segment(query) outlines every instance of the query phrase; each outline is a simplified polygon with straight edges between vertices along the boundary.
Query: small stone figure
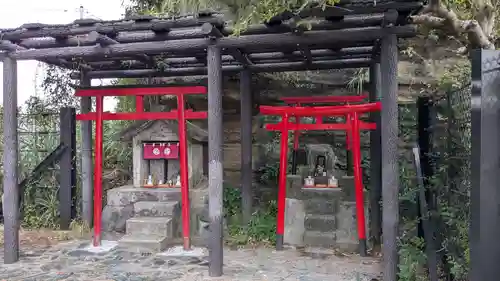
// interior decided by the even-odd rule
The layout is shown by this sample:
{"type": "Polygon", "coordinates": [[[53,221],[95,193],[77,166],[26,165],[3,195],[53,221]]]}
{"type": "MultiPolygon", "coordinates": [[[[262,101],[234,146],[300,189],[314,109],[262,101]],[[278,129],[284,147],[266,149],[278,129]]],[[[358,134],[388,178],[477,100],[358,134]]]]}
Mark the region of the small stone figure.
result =
{"type": "Polygon", "coordinates": [[[305,181],[304,185],[307,186],[313,186],[315,185],[314,180],[315,179],[310,176],[308,176],[305,180],[305,181]]]}
{"type": "Polygon", "coordinates": [[[328,186],[331,187],[338,187],[338,179],[336,179],[333,175],[329,178],[328,182],[328,186]]]}
{"type": "Polygon", "coordinates": [[[322,176],[326,176],[325,173],[326,173],[325,168],[326,161],[326,157],[322,155],[318,155],[316,159],[314,174],[315,177],[322,176]]]}

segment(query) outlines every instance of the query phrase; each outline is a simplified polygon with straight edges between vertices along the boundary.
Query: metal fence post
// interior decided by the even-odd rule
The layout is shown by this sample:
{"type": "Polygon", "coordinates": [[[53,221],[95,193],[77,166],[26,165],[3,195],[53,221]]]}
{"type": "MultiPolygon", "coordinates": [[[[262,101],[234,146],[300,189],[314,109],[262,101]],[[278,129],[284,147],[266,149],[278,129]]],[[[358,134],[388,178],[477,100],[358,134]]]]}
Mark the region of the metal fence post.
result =
{"type": "Polygon", "coordinates": [[[76,217],[75,195],[76,185],[76,165],[75,161],[76,155],[76,112],[75,108],[65,107],[60,109],[60,143],[64,145],[66,148],[60,160],[60,177],[59,200],[60,224],[60,228],[64,230],[69,229],[71,221],[76,217]]]}

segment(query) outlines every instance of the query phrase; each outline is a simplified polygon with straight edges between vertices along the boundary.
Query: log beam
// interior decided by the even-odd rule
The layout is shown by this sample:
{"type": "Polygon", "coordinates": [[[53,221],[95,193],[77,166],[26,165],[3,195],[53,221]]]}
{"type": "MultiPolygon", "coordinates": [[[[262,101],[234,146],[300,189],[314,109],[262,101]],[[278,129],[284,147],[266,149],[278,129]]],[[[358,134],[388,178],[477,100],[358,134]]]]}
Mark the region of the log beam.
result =
{"type": "MultiPolygon", "coordinates": [[[[307,46],[312,44],[316,45],[327,44],[353,42],[364,42],[377,40],[387,35],[392,34],[402,37],[410,37],[416,34],[415,26],[410,25],[406,26],[393,26],[385,28],[377,27],[373,27],[327,31],[310,31],[301,36],[297,36],[293,34],[257,35],[252,35],[237,37],[226,37],[222,38],[217,41],[217,47],[227,49],[250,48],[280,48],[301,45],[307,46]]],[[[184,39],[171,41],[138,43],[122,44],[111,45],[105,48],[90,46],[42,49],[19,50],[9,53],[12,58],[23,60],[36,59],[41,60],[53,58],[67,58],[97,56],[105,57],[110,54],[114,56],[122,56],[142,54],[158,54],[166,52],[177,53],[183,53],[187,50],[194,51],[201,51],[207,48],[210,43],[210,39],[184,39]]],[[[206,34],[210,34],[215,27],[210,30],[205,30],[206,34]]]]}
{"type": "MultiPolygon", "coordinates": [[[[314,62],[309,65],[305,65],[301,62],[270,64],[251,65],[247,67],[250,71],[259,73],[268,72],[298,71],[311,70],[341,69],[346,68],[354,68],[369,67],[371,63],[371,59],[362,58],[364,59],[353,59],[333,61],[318,61],[314,62]]],[[[95,79],[100,78],[129,78],[152,77],[186,76],[207,75],[207,67],[189,67],[191,68],[168,69],[161,71],[148,69],[140,70],[92,71],[87,73],[88,76],[95,79]]],[[[239,65],[231,65],[222,67],[223,72],[227,74],[241,72],[246,67],[239,65]]],[[[79,71],[71,74],[72,79],[78,79],[79,75],[79,71]]]]}

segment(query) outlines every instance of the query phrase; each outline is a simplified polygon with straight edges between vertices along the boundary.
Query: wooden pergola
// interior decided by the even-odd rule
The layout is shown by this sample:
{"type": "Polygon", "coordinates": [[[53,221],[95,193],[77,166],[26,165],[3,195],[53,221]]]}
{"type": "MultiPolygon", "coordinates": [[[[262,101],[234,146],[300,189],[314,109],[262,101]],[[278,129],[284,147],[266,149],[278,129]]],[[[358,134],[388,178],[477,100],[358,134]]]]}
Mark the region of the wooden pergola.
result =
{"type": "MultiPolygon", "coordinates": [[[[397,99],[398,91],[397,74],[398,54],[397,39],[415,36],[416,28],[408,22],[409,15],[417,12],[423,4],[415,0],[342,0],[334,7],[311,7],[297,13],[288,12],[276,16],[265,24],[251,25],[237,36],[231,36],[234,30],[220,14],[210,12],[173,18],[159,18],[144,16],[114,21],[79,20],[65,25],[26,24],[14,29],[0,29],[0,57],[3,61],[4,101],[4,190],[5,196],[4,263],[13,263],[19,260],[19,199],[17,163],[18,155],[17,124],[17,60],[35,60],[73,70],[71,77],[80,80],[80,86],[89,87],[91,79],[106,78],[138,78],[207,75],[208,92],[209,166],[209,211],[211,235],[209,272],[211,276],[222,276],[223,259],[222,224],[222,185],[223,181],[222,158],[223,133],[222,120],[222,76],[228,74],[240,73],[241,102],[242,178],[243,208],[246,214],[251,213],[252,183],[252,138],[251,123],[252,118],[251,73],[317,70],[370,67],[371,100],[382,99],[382,116],[374,115],[374,121],[385,124],[371,136],[372,162],[372,196],[382,196],[385,270],[385,280],[396,280],[397,258],[399,170],[398,163],[398,114],[397,99]]],[[[82,125],[82,155],[83,215],[85,220],[92,221],[92,164],[91,123],[85,120],[82,125]]],[[[91,102],[89,97],[82,97],[81,113],[90,112],[91,102]]],[[[380,219],[379,205],[374,210],[380,219]]]]}

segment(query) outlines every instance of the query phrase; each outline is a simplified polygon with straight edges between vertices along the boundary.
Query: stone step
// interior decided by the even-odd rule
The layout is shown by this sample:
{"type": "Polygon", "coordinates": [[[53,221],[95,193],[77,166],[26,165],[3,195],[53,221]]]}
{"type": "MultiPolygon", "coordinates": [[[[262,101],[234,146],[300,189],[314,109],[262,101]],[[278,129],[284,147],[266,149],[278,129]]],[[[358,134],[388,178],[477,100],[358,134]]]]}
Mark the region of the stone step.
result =
{"type": "Polygon", "coordinates": [[[305,206],[305,210],[307,214],[329,215],[335,215],[338,211],[338,200],[330,199],[331,200],[319,199],[306,199],[308,200],[303,200],[305,206]]]}
{"type": "Polygon", "coordinates": [[[317,231],[330,232],[334,232],[336,229],[336,216],[334,215],[323,215],[311,214],[307,214],[305,217],[305,229],[308,230],[317,231]]]}
{"type": "Polygon", "coordinates": [[[168,237],[159,235],[133,235],[127,234],[121,238],[118,242],[120,247],[125,247],[128,251],[137,252],[159,252],[163,251],[167,248],[168,244],[168,237]]]}
{"type": "Polygon", "coordinates": [[[335,232],[331,232],[313,231],[306,230],[304,234],[304,245],[306,246],[319,247],[325,247],[327,248],[336,246],[336,237],[335,232]]]}
{"type": "Polygon", "coordinates": [[[169,238],[173,237],[173,219],[170,217],[135,217],[127,220],[126,225],[126,231],[127,235],[141,236],[142,235],[151,235],[164,236],[169,238]]]}
{"type": "Polygon", "coordinates": [[[134,208],[135,216],[142,217],[169,217],[167,216],[175,217],[174,214],[177,210],[180,210],[180,203],[175,201],[159,202],[161,201],[140,201],[135,203],[134,204],[134,208]]]}
{"type": "Polygon", "coordinates": [[[108,190],[107,195],[107,204],[114,206],[123,206],[134,203],[142,201],[158,201],[162,202],[173,201],[181,201],[181,193],[180,188],[145,188],[130,186],[123,186],[121,187],[115,188],[108,190]]]}
{"type": "Polygon", "coordinates": [[[342,199],[343,195],[343,190],[340,188],[302,188],[302,200],[311,199],[333,200],[335,200],[342,199]]]}

